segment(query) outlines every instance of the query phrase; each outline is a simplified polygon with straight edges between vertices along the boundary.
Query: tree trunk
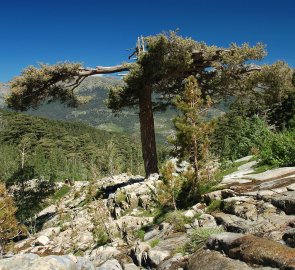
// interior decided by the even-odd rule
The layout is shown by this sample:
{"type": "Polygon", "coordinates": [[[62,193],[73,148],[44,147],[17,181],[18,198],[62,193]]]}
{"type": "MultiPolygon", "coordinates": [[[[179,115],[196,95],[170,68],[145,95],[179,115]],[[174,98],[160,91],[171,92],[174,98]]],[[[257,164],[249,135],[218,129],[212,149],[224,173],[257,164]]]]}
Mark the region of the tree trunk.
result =
{"type": "Polygon", "coordinates": [[[139,99],[139,116],[140,122],[141,138],[143,158],[144,162],[145,172],[147,177],[154,173],[158,173],[157,155],[156,146],[155,135],[154,122],[152,106],[152,92],[151,85],[147,84],[140,92],[139,99]]]}

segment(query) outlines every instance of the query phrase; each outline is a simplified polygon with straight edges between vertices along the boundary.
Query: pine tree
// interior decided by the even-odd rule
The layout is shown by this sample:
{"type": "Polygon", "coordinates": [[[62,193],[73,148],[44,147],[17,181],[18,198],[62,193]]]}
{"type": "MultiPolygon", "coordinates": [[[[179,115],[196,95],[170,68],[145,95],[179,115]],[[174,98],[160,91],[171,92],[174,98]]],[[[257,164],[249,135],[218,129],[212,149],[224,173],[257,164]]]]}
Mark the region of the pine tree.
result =
{"type": "MultiPolygon", "coordinates": [[[[137,50],[137,62],[111,67],[103,67],[99,66],[94,69],[84,68],[78,63],[61,63],[51,66],[42,64],[39,68],[30,66],[19,76],[13,79],[11,83],[11,94],[7,99],[8,105],[14,109],[25,110],[31,107],[36,107],[46,101],[53,101],[58,99],[72,107],[78,104],[78,98],[74,91],[81,82],[88,76],[96,74],[119,72],[129,70],[128,74],[124,79],[125,83],[123,87],[117,88],[110,92],[109,99],[109,107],[114,111],[118,111],[125,107],[131,107],[138,106],[139,114],[142,148],[142,152],[146,175],[158,172],[158,167],[153,112],[171,105],[172,98],[182,90],[183,80],[190,75],[196,75],[203,95],[208,94],[220,98],[221,96],[236,95],[241,91],[245,92],[244,82],[250,72],[260,71],[260,67],[249,65],[249,61],[262,59],[266,53],[262,44],[251,47],[247,44],[240,46],[233,44],[227,49],[207,45],[202,42],[197,42],[189,38],[184,38],[173,32],[143,38],[144,42],[137,50]],[[158,94],[156,99],[154,94],[158,94]]],[[[253,84],[250,89],[253,90],[253,84]]]]}
{"type": "Polygon", "coordinates": [[[178,196],[181,190],[183,182],[183,178],[179,175],[176,172],[176,163],[175,165],[172,161],[168,161],[163,167],[161,172],[162,174],[162,182],[159,183],[157,187],[157,199],[161,206],[164,206],[173,207],[174,210],[177,210],[177,202],[178,196]]]}
{"type": "Polygon", "coordinates": [[[207,161],[209,150],[209,135],[213,129],[213,121],[205,121],[205,114],[211,106],[211,99],[207,96],[206,98],[202,97],[202,93],[199,87],[197,80],[194,76],[190,76],[185,80],[184,93],[178,97],[175,102],[176,106],[182,114],[174,119],[174,123],[176,130],[176,136],[173,142],[176,146],[176,156],[182,159],[188,158],[194,170],[194,180],[192,184],[192,192],[194,193],[197,185],[200,179],[200,172],[205,166],[207,161]]]}

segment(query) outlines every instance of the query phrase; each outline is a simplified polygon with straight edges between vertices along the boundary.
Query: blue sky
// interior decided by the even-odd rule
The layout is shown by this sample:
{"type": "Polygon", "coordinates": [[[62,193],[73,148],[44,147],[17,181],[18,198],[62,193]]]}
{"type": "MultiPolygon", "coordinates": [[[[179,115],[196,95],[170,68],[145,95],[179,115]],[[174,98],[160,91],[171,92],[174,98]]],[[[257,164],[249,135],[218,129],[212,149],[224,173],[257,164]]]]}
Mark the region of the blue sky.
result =
{"type": "Polygon", "coordinates": [[[82,62],[85,66],[108,65],[118,64],[127,60],[128,52],[124,50],[134,46],[137,35],[151,35],[166,30],[180,29],[180,34],[184,36],[191,36],[196,40],[225,47],[232,42],[240,43],[247,42],[253,45],[258,42],[262,42],[267,45],[268,55],[265,59],[264,63],[271,63],[279,59],[287,61],[291,66],[295,67],[295,0],[283,0],[279,1],[271,0],[218,0],[160,0],[156,1],[114,0],[103,1],[97,0],[29,0],[23,1],[1,0],[0,13],[0,81],[5,82],[20,73],[22,69],[29,65],[35,65],[38,61],[51,64],[65,60],[82,62]]]}

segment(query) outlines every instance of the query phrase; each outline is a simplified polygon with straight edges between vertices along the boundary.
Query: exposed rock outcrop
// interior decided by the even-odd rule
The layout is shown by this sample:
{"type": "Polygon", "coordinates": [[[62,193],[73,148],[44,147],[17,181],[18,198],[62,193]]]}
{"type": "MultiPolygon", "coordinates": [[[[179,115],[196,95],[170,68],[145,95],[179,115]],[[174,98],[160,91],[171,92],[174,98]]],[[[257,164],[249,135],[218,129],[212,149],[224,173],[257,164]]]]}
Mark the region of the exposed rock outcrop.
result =
{"type": "Polygon", "coordinates": [[[36,216],[40,229],[36,234],[15,244],[13,257],[0,260],[0,270],[31,269],[45,270],[49,269],[76,270],[98,270],[176,269],[202,270],[207,269],[224,270],[237,269],[262,269],[266,270],[277,269],[295,269],[294,231],[295,227],[295,179],[293,175],[294,167],[256,175],[248,174],[254,172],[251,157],[244,159],[247,163],[239,167],[238,171],[223,178],[219,190],[203,195],[203,201],[182,212],[177,212],[181,217],[181,224],[175,219],[154,223],[154,217],[158,215],[154,201],[159,176],[155,175],[147,179],[139,176],[131,177],[125,174],[101,179],[94,183],[82,182],[75,182],[70,191],[58,203],[49,205],[36,216]],[[202,238],[202,232],[209,232],[211,237],[201,239],[199,248],[192,254],[183,254],[184,248],[198,232],[202,238]],[[217,208],[212,209],[212,205],[217,201],[217,208]],[[216,234],[222,230],[226,232],[216,234]]]}

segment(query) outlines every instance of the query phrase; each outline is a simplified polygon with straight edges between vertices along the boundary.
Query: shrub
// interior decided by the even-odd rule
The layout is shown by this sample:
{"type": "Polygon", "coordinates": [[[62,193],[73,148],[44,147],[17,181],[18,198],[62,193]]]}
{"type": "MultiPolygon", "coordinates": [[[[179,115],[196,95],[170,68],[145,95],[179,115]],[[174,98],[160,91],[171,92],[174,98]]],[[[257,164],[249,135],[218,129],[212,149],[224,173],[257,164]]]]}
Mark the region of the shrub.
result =
{"type": "Polygon", "coordinates": [[[173,230],[177,232],[186,232],[185,224],[191,223],[193,220],[193,218],[187,217],[183,215],[183,212],[179,211],[174,211],[166,214],[165,221],[173,225],[173,230]]]}
{"type": "Polygon", "coordinates": [[[5,253],[5,248],[6,244],[19,234],[20,230],[20,228],[16,219],[15,214],[17,209],[14,205],[13,199],[8,194],[6,190],[5,185],[1,183],[0,186],[0,210],[1,208],[0,215],[0,254],[1,256],[4,251],[5,253]]]}
{"type": "Polygon", "coordinates": [[[209,238],[213,235],[225,231],[221,228],[196,228],[190,236],[190,241],[186,243],[183,250],[188,253],[193,253],[204,246],[209,238]]]}
{"type": "Polygon", "coordinates": [[[144,241],[145,231],[143,229],[139,229],[136,234],[137,238],[138,238],[142,241],[144,241]]]}
{"type": "Polygon", "coordinates": [[[158,239],[154,239],[150,242],[150,246],[153,248],[159,244],[160,240],[161,239],[156,238],[158,239]]]}
{"type": "Polygon", "coordinates": [[[206,210],[207,213],[211,213],[221,209],[221,202],[222,204],[221,200],[213,200],[209,205],[206,210]]]}
{"type": "Polygon", "coordinates": [[[258,155],[258,157],[260,160],[260,165],[266,164],[276,166],[291,166],[295,165],[295,132],[286,131],[284,132],[276,133],[272,133],[268,140],[264,144],[261,150],[258,155]]]}
{"type": "Polygon", "coordinates": [[[68,185],[63,185],[62,187],[53,194],[53,199],[54,201],[58,201],[62,199],[65,195],[69,193],[71,189],[68,185]]]}
{"type": "Polygon", "coordinates": [[[256,150],[256,152],[260,150],[265,141],[267,141],[271,132],[266,122],[262,119],[256,116],[249,118],[242,116],[237,115],[233,113],[229,113],[218,119],[216,127],[212,137],[212,148],[215,154],[216,154],[223,160],[235,160],[243,157],[253,153],[251,152],[256,150]]]}

